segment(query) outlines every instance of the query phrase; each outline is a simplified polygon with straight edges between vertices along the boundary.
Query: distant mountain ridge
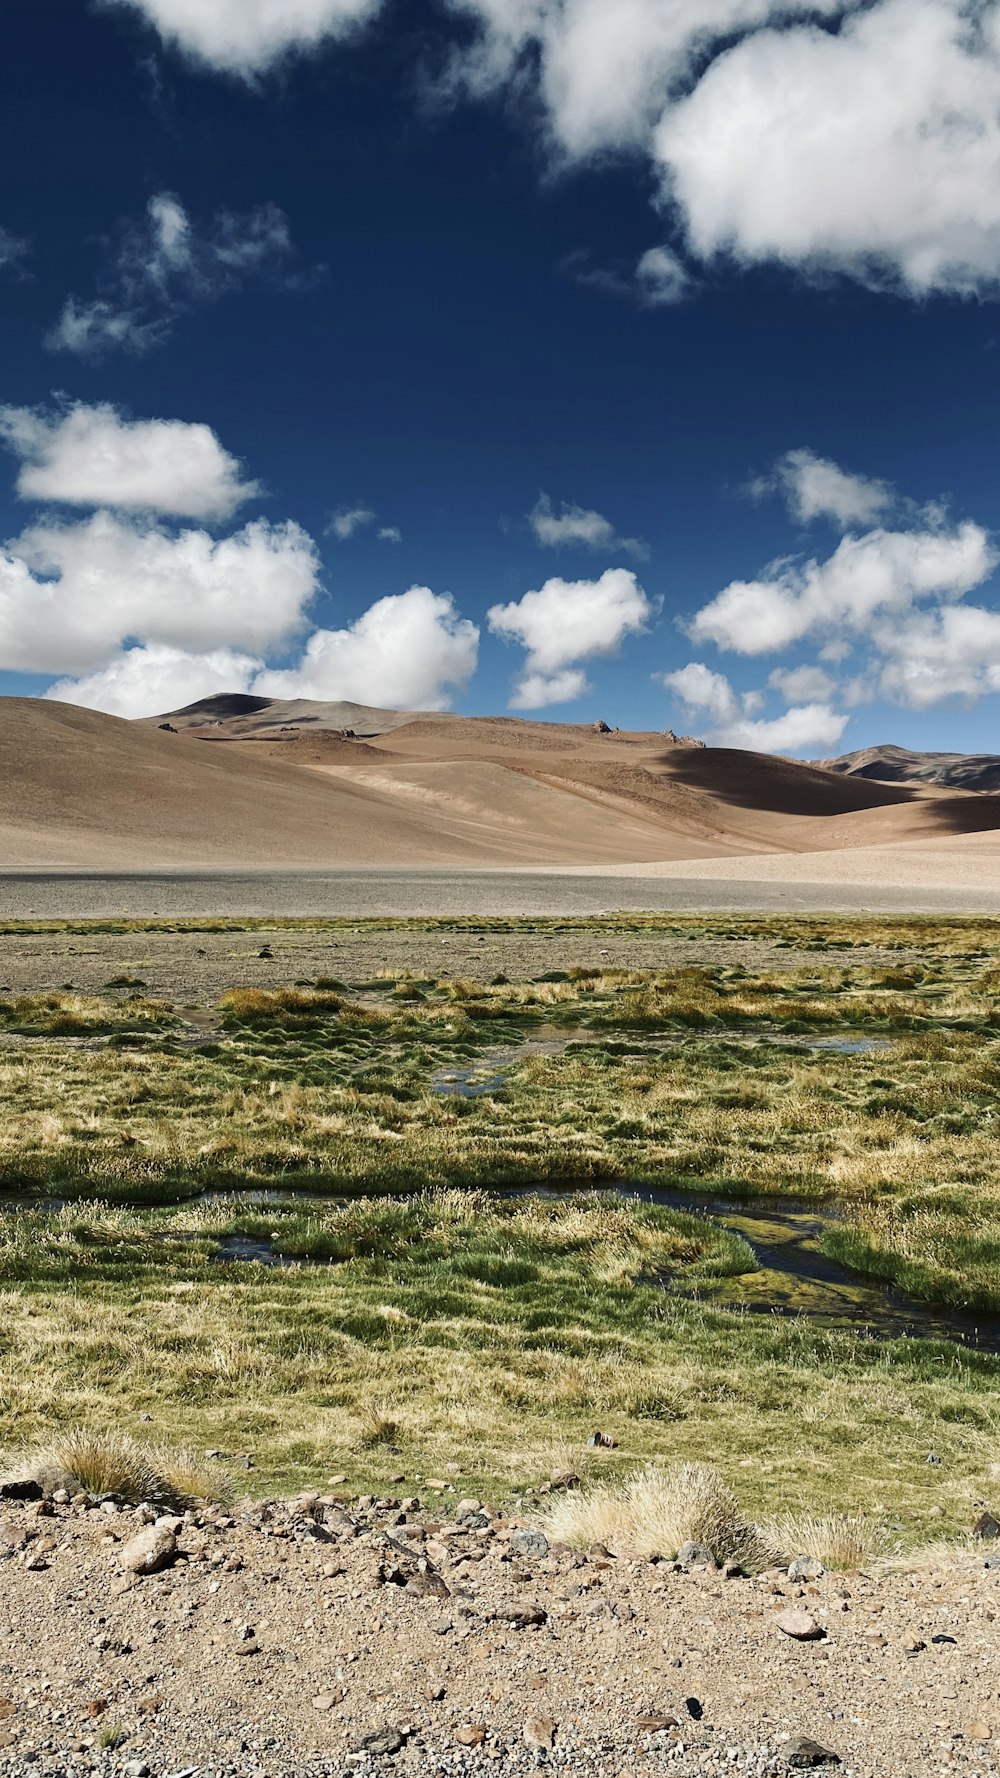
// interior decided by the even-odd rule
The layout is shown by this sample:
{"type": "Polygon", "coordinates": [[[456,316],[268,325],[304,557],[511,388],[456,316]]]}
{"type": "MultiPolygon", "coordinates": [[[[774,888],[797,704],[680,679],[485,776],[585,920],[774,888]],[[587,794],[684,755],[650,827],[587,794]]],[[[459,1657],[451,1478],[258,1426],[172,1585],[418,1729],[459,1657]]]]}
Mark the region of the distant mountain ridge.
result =
{"type": "Polygon", "coordinates": [[[926,784],[977,792],[994,792],[1000,790],[1000,755],[976,755],[912,751],[889,743],[855,751],[838,757],[817,762],[824,769],[848,776],[886,783],[926,784]]]}

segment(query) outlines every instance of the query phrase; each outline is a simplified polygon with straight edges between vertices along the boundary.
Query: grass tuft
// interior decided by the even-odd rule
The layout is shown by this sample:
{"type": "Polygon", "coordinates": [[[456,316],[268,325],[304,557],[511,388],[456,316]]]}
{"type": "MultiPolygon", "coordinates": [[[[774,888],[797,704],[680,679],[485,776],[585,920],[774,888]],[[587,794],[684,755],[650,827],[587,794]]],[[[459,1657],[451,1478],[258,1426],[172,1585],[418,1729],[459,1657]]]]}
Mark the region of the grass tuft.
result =
{"type": "Polygon", "coordinates": [[[599,1541],[617,1556],[673,1558],[687,1541],[707,1546],[718,1562],[734,1561],[749,1569],[759,1565],[764,1551],[755,1528],[744,1516],[735,1495],[716,1470],[701,1463],[685,1463],[669,1469],[652,1463],[614,1483],[600,1484],[560,1497],[544,1517],[545,1528],[551,1539],[582,1550],[599,1541]]]}
{"type": "Polygon", "coordinates": [[[772,1560],[785,1565],[802,1556],[816,1558],[826,1569],[843,1572],[854,1572],[868,1567],[887,1554],[889,1539],[885,1525],[861,1515],[838,1514],[819,1516],[789,1512],[761,1526],[759,1534],[772,1560]]]}
{"type": "Polygon", "coordinates": [[[221,1474],[185,1453],[155,1452],[126,1435],[114,1432],[93,1432],[80,1428],[58,1434],[52,1441],[28,1454],[20,1468],[21,1478],[36,1481],[48,1496],[62,1488],[71,1494],[83,1492],[96,1497],[111,1496],[133,1505],[145,1502],[181,1508],[203,1499],[220,1499],[228,1491],[221,1474]]]}

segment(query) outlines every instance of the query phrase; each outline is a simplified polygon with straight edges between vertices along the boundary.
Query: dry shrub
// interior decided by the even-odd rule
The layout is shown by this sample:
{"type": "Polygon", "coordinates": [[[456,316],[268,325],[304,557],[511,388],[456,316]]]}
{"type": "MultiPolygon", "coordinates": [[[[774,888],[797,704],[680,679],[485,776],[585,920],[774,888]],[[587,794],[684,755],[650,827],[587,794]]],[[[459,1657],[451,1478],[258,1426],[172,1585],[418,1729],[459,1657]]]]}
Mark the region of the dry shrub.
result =
{"type": "Polygon", "coordinates": [[[387,1404],[381,1399],[362,1404],[357,1410],[357,1416],[360,1423],[360,1443],[362,1448],[369,1449],[382,1445],[392,1444],[397,1438],[399,1431],[398,1422],[387,1412],[387,1404]]]}
{"type": "Polygon", "coordinates": [[[78,1428],[56,1436],[49,1444],[27,1454],[18,1467],[21,1477],[36,1481],[48,1496],[62,1488],[71,1493],[84,1492],[99,1497],[108,1494],[133,1505],[145,1501],[181,1508],[198,1499],[219,1499],[227,1492],[222,1474],[185,1453],[156,1452],[120,1433],[94,1433],[78,1428]]]}
{"type": "Polygon", "coordinates": [[[759,1527],[760,1536],[771,1560],[784,1565],[801,1556],[815,1558],[832,1571],[852,1572],[867,1567],[887,1552],[888,1536],[885,1526],[860,1515],[835,1514],[827,1516],[787,1513],[759,1527]]]}
{"type": "Polygon", "coordinates": [[[186,1450],[160,1450],[153,1454],[156,1466],[174,1502],[185,1507],[199,1502],[228,1503],[233,1498],[230,1480],[219,1466],[199,1458],[196,1454],[186,1450]]]}
{"type": "Polygon", "coordinates": [[[598,1485],[558,1498],[545,1516],[545,1527],[552,1540],[583,1549],[599,1541],[617,1555],[674,1557],[685,1542],[694,1541],[710,1549],[718,1562],[735,1561],[746,1567],[757,1566],[763,1554],[755,1528],[744,1516],[735,1495],[715,1469],[696,1463],[685,1463],[669,1470],[653,1463],[615,1483],[598,1485]]]}

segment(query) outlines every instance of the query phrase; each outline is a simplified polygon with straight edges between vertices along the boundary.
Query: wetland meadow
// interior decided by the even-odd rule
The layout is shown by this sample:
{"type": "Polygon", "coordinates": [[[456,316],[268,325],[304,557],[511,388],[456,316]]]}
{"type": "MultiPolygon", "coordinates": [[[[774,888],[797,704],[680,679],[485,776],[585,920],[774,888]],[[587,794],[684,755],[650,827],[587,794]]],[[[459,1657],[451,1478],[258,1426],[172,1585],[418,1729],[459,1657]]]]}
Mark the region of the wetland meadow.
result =
{"type": "Polygon", "coordinates": [[[598,918],[7,922],[0,940],[0,1445],[12,1452],[78,1428],[118,1432],[255,1468],[258,1486],[292,1490],[342,1475],[356,1489],[459,1469],[473,1491],[525,1491],[562,1466],[612,1479],[651,1459],[715,1465],[757,1515],[850,1513],[903,1544],[967,1529],[1000,1472],[1000,921],[983,919],[621,915],[598,918]]]}

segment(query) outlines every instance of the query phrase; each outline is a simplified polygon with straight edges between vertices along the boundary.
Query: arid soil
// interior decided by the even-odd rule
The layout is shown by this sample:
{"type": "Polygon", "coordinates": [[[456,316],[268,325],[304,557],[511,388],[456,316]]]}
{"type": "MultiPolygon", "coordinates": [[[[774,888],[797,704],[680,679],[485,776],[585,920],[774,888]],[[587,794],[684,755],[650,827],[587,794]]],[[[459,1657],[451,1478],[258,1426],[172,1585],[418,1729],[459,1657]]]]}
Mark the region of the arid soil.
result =
{"type": "MultiPolygon", "coordinates": [[[[485,980],[500,972],[516,981],[578,966],[636,970],[735,965],[767,972],[830,964],[831,953],[737,935],[606,930],[596,926],[559,930],[527,924],[505,932],[500,922],[485,931],[362,927],[325,930],[304,924],[298,927],[240,931],[196,931],[7,933],[0,936],[0,993],[31,994],[72,986],[86,993],[99,993],[115,978],[140,978],[149,994],[178,1004],[211,1005],[232,987],[275,987],[303,979],[332,978],[354,984],[377,977],[380,972],[485,980]]],[[[856,956],[867,965],[905,961],[911,953],[868,942],[856,956]]],[[[837,950],[835,960],[844,962],[851,953],[837,950]]]]}
{"type": "Polygon", "coordinates": [[[230,719],[178,717],[166,730],[44,700],[0,699],[0,856],[6,868],[146,869],[573,868],[614,873],[623,867],[691,860],[716,865],[731,858],[892,847],[1000,830],[1000,797],[924,785],[880,784],[762,755],[683,744],[670,735],[602,732],[586,726],[493,718],[432,717],[373,711],[374,730],[347,740],[309,705],[296,720],[291,706],[230,719]]]}
{"type": "Polygon", "coordinates": [[[778,1570],[752,1578],[594,1549],[584,1557],[538,1536],[539,1501],[519,1501],[501,1513],[462,1498],[461,1476],[393,1478],[391,1499],[304,1496],[301,1501],[195,1511],[147,1533],[165,1561],[159,1573],[137,1574],[133,1539],[156,1514],[80,1497],[60,1504],[0,1501],[0,1773],[222,1774],[527,1772],[542,1764],[618,1778],[652,1778],[652,1774],[780,1773],[812,1766],[854,1778],[919,1778],[938,1773],[993,1774],[1000,1748],[1000,1569],[986,1553],[913,1576],[822,1575],[797,1581],[778,1570]]]}

